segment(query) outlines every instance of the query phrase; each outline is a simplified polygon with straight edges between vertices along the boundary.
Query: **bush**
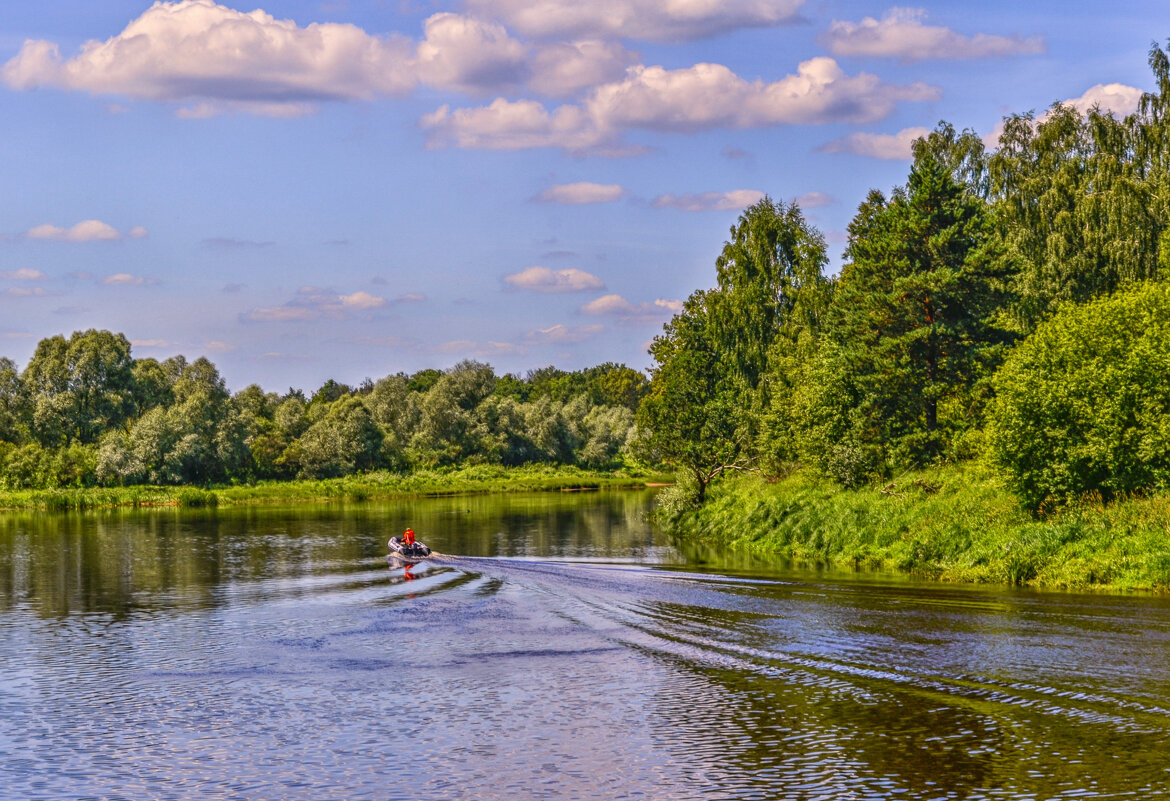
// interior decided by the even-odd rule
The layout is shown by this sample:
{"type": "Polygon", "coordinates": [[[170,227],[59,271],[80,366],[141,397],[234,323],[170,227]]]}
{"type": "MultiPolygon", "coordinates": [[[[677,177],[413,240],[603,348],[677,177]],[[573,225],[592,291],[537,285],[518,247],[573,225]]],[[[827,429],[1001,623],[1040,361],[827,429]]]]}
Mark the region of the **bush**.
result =
{"type": "Polygon", "coordinates": [[[1054,504],[1065,504],[1087,493],[1099,493],[1103,501],[1170,485],[1170,284],[1150,282],[1082,306],[1070,307],[1039,326],[1009,357],[994,379],[997,396],[992,407],[987,434],[988,452],[993,461],[1006,469],[1008,482],[1032,511],[1054,504]]]}

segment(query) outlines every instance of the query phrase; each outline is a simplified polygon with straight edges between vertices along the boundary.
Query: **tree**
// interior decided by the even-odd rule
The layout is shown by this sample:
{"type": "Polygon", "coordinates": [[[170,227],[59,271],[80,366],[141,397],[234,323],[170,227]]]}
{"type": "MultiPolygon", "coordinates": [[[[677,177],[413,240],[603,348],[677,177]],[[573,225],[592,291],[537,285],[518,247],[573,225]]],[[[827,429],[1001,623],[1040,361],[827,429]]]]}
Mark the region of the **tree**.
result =
{"type": "Polygon", "coordinates": [[[748,386],[756,389],[768,367],[768,353],[777,337],[783,334],[791,341],[805,327],[817,328],[825,306],[825,279],[822,273],[827,261],[824,237],[806,222],[797,204],[776,203],[769,197],[765,197],[742,213],[716,262],[718,294],[709,298],[715,324],[719,327],[725,353],[748,386]]]}
{"type": "Polygon", "coordinates": [[[748,389],[742,375],[736,371],[725,344],[719,342],[719,330],[713,319],[712,306],[719,296],[716,290],[700,290],[690,296],[679,313],[664,327],[664,333],[654,339],[650,351],[655,360],[649,392],[638,409],[637,422],[643,436],[638,446],[647,460],[676,464],[696,481],[700,504],[704,499],[709,482],[726,470],[747,468],[751,461],[748,447],[753,435],[750,416],[744,413],[743,400],[748,389]]]}
{"type": "Polygon", "coordinates": [[[1148,282],[1084,305],[1070,307],[1039,325],[1033,335],[1015,348],[995,377],[997,396],[991,408],[987,436],[989,454],[1007,473],[1010,485],[1030,509],[1038,510],[1050,502],[1063,503],[1094,491],[1107,500],[1125,494],[1170,487],[1170,286],[1160,282],[1148,282]]]}
{"type": "Polygon", "coordinates": [[[940,456],[957,433],[976,424],[987,380],[1010,339],[994,322],[1005,301],[1005,264],[990,247],[985,204],[955,181],[948,168],[928,154],[913,166],[906,188],[897,188],[889,201],[872,191],[849,227],[848,263],[843,267],[833,299],[833,315],[827,329],[844,361],[845,385],[854,385],[860,403],[850,425],[855,441],[879,447],[897,463],[920,464],[940,456]]]}
{"type": "Polygon", "coordinates": [[[55,445],[75,440],[84,443],[96,442],[103,432],[128,420],[134,409],[134,375],[129,342],[124,335],[94,329],[75,333],[68,340],[59,335],[42,340],[21,377],[32,406],[32,426],[34,435],[42,444],[55,445]]]}
{"type": "Polygon", "coordinates": [[[312,425],[298,441],[299,476],[309,478],[337,477],[371,469],[379,463],[383,436],[359,397],[343,397],[332,404],[324,417],[312,425]]]}
{"type": "Polygon", "coordinates": [[[0,358],[0,441],[17,443],[24,439],[27,431],[28,406],[26,394],[20,380],[20,375],[16,365],[10,358],[0,358]]]}

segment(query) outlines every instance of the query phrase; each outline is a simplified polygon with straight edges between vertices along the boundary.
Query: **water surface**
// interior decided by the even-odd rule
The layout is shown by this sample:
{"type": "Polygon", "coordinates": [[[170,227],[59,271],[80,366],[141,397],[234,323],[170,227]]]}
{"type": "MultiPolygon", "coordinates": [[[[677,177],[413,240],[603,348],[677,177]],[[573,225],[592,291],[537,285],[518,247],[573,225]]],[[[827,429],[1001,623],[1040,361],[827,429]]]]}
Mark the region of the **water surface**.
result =
{"type": "Polygon", "coordinates": [[[895,579],[750,567],[690,567],[647,523],[648,492],[454,498],[341,505],[0,516],[0,798],[467,799],[952,799],[1163,798],[1170,783],[1170,602],[1156,597],[1084,596],[928,585],[895,579]],[[410,525],[445,557],[407,570],[386,560],[385,539],[410,525]]]}

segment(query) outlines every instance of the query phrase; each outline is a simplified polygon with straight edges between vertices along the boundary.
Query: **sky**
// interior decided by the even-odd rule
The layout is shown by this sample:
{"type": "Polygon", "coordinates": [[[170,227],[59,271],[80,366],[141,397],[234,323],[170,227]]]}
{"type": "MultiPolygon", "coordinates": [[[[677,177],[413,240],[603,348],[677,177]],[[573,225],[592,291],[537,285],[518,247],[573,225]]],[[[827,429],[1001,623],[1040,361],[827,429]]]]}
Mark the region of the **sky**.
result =
{"type": "Polygon", "coordinates": [[[329,378],[347,383],[476,359],[515,374],[547,365],[573,370],[611,361],[646,369],[648,344],[691,292],[715,283],[714,261],[740,212],[764,195],[798,205],[830,244],[830,273],[838,269],[847,225],[867,192],[905,183],[911,142],[943,120],[993,141],[1005,114],[1043,111],[1057,101],[1129,113],[1152,84],[1146,54],[1170,35],[1170,11],[1163,2],[937,2],[911,6],[847,0],[255,0],[246,3],[42,0],[7,5],[0,28],[0,353],[24,367],[41,338],[97,327],[126,334],[136,357],[208,356],[234,391],[254,382],[271,391],[315,388],[329,378]]]}

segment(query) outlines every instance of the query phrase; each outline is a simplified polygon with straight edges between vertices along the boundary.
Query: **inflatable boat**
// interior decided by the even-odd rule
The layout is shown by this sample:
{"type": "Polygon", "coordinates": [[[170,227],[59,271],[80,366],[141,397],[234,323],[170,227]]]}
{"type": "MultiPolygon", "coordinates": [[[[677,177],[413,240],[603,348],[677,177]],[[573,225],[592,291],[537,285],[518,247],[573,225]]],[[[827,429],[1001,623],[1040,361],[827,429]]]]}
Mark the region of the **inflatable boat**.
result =
{"type": "Polygon", "coordinates": [[[388,543],[388,547],[392,556],[408,560],[416,560],[425,558],[431,556],[432,552],[430,548],[421,542],[416,542],[411,545],[404,544],[401,538],[396,536],[391,538],[388,543]]]}

